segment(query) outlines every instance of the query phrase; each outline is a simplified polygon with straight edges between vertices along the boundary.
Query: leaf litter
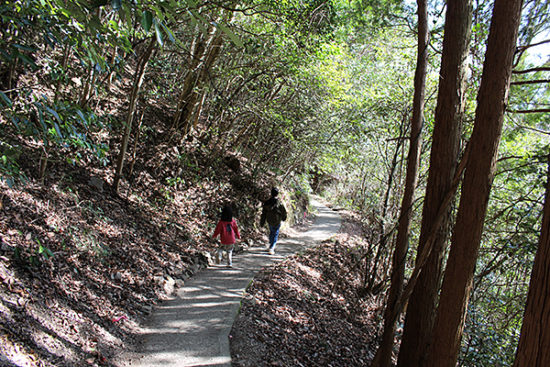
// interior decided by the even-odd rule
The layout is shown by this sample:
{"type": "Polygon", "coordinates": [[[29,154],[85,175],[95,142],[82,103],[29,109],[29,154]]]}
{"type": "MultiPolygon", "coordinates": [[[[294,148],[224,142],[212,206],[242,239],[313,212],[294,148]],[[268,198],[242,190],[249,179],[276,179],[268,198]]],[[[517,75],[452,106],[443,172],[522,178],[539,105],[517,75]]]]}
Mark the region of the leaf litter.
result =
{"type": "Polygon", "coordinates": [[[341,233],[331,239],[264,270],[256,277],[247,290],[240,310],[230,335],[233,366],[240,367],[265,366],[322,366],[343,367],[369,365],[373,358],[382,324],[381,316],[383,297],[365,296],[362,290],[362,268],[356,264],[365,250],[365,241],[353,216],[347,215],[341,233]]]}

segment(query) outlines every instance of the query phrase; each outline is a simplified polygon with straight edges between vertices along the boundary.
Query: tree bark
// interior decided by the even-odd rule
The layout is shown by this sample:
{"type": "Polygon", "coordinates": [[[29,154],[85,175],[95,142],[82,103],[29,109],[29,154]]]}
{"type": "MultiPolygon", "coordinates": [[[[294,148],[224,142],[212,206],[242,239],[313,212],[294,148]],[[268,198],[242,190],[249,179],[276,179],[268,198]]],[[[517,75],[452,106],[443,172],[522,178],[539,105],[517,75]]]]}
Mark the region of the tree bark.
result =
{"type": "Polygon", "coordinates": [[[156,44],[156,38],[152,37],[150,42],[147,48],[138,60],[134,77],[134,81],[129,100],[129,106],[126,120],[124,133],[122,139],[121,147],[117,161],[115,176],[113,185],[117,193],[118,193],[126,153],[134,116],[136,110],[139,93],[144,77],[147,65],[153,50],[156,44]]]}
{"type": "MultiPolygon", "coordinates": [[[[206,41],[198,41],[194,51],[194,56],[191,62],[191,68],[185,79],[183,88],[178,101],[177,111],[174,118],[173,125],[174,129],[181,129],[183,132],[183,136],[187,135],[191,130],[193,123],[193,118],[200,107],[200,98],[205,92],[200,90],[210,69],[219,55],[223,41],[223,33],[216,27],[212,26],[206,41]]],[[[226,10],[220,17],[219,22],[230,22],[234,15],[232,11],[226,10]]]]}
{"type": "MultiPolygon", "coordinates": [[[[179,129],[181,123],[184,119],[183,115],[189,103],[188,99],[191,95],[194,88],[198,80],[198,70],[200,70],[200,65],[203,64],[217,33],[216,29],[212,24],[209,30],[207,39],[205,41],[202,33],[197,34],[192,44],[188,62],[189,68],[185,76],[179,98],[173,123],[173,128],[179,129]]],[[[196,32],[201,32],[198,28],[196,32]]]]}
{"type": "Polygon", "coordinates": [[[473,281],[474,270],[478,255],[484,221],[495,170],[497,156],[511,76],[514,55],[520,21],[522,0],[496,0],[494,6],[476,112],[474,127],[470,142],[471,146],[470,158],[467,163],[458,212],[445,273],[433,335],[433,343],[430,349],[426,366],[437,367],[455,367],[457,360],[470,293],[473,281]]]}
{"type": "Polygon", "coordinates": [[[548,296],[550,293],[550,163],[549,166],[541,233],[531,277],[526,307],[514,367],[537,367],[550,366],[550,300],[548,296]]]}
{"type": "Polygon", "coordinates": [[[418,10],[418,47],[417,62],[415,74],[415,90],[413,100],[413,110],[411,122],[411,136],[407,161],[406,183],[402,201],[401,210],[395,249],[393,254],[392,265],[391,284],[386,304],[384,319],[384,329],[381,343],[372,364],[373,367],[390,367],[397,316],[394,310],[401,295],[404,281],[405,262],[408,249],[409,231],[415,190],[418,178],[418,171],[422,141],[422,133],[427,56],[428,35],[427,14],[427,7],[426,0],[417,0],[418,10]]]}
{"type": "Polygon", "coordinates": [[[472,9],[471,0],[448,0],[447,7],[439,86],[429,170],[421,227],[416,266],[419,275],[408,305],[403,336],[398,359],[398,366],[421,366],[429,345],[436,307],[438,291],[441,278],[443,254],[449,231],[450,211],[451,200],[441,207],[452,188],[460,149],[461,123],[464,106],[464,94],[465,64],[469,47],[472,9]],[[425,263],[419,256],[429,248],[431,250],[425,263]],[[431,245],[427,240],[435,233],[431,245]],[[442,211],[444,218],[439,218],[442,211]]]}

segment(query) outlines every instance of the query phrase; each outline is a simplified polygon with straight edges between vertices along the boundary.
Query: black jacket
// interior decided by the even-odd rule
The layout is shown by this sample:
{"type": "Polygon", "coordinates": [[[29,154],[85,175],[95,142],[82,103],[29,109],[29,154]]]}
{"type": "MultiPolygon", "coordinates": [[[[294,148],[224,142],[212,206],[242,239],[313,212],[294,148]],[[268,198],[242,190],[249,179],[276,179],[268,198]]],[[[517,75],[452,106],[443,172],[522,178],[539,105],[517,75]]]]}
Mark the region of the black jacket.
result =
{"type": "Polygon", "coordinates": [[[287,220],[287,214],[286,209],[283,204],[276,198],[273,197],[264,202],[260,221],[260,226],[264,226],[267,219],[268,224],[272,226],[280,226],[281,222],[287,220]]]}

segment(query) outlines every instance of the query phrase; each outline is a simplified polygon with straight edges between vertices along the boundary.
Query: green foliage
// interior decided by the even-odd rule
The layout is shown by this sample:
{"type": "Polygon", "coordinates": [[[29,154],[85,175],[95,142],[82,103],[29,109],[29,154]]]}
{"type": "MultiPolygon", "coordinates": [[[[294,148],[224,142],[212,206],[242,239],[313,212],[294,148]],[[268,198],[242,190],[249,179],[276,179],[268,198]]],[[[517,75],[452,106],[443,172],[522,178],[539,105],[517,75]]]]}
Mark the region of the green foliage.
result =
{"type": "Polygon", "coordinates": [[[35,239],[38,246],[33,252],[29,253],[25,252],[21,247],[16,247],[13,254],[14,258],[18,261],[27,265],[33,266],[38,266],[43,262],[51,259],[56,255],[49,248],[43,245],[39,239],[35,239]]]}
{"type": "Polygon", "coordinates": [[[467,366],[481,366],[512,365],[515,357],[515,353],[520,327],[522,314],[516,311],[522,307],[518,304],[512,305],[508,304],[502,299],[486,299],[489,301],[481,305],[482,310],[478,313],[477,306],[469,307],[468,312],[468,320],[463,341],[463,352],[460,365],[467,366]],[[495,328],[495,316],[499,316],[505,314],[511,314],[514,316],[512,320],[507,320],[510,324],[508,330],[504,333],[495,328]],[[495,312],[489,316],[484,309],[491,309],[495,312]]]}
{"type": "Polygon", "coordinates": [[[18,163],[20,156],[21,151],[20,147],[16,146],[0,141],[0,180],[6,182],[9,187],[13,187],[17,182],[24,181],[26,180],[26,175],[22,171],[18,163]]]}
{"type": "MultiPolygon", "coordinates": [[[[415,12],[396,0],[320,1],[253,1],[225,4],[164,0],[125,1],[119,0],[39,0],[7,1],[0,2],[0,177],[10,185],[25,177],[20,160],[24,143],[74,164],[104,166],[108,163],[107,146],[119,144],[115,132],[122,128],[121,114],[126,112],[124,95],[135,70],[136,61],[151,38],[159,44],[147,68],[139,103],[146,112],[140,140],[155,147],[162,138],[162,152],[178,147],[177,157],[169,162],[176,167],[158,167],[166,186],[150,195],[154,205],[165,206],[180,188],[195,184],[201,190],[202,168],[183,147],[197,148],[194,142],[171,128],[170,119],[179,102],[183,81],[190,80],[190,96],[199,97],[194,105],[184,107],[197,114],[194,134],[201,135],[204,149],[218,149],[239,155],[253,179],[263,174],[275,176],[291,189],[290,200],[296,214],[306,206],[313,174],[324,177],[324,193],[336,203],[358,210],[375,226],[391,228],[398,216],[405,165],[416,53],[415,12]],[[154,105],[163,114],[150,113],[154,105]],[[202,80],[186,78],[203,74],[202,80]],[[105,100],[121,102],[112,107],[105,100]],[[13,125],[17,133],[7,136],[13,125]],[[211,46],[209,54],[200,54],[211,46]],[[156,125],[146,126],[154,118],[156,125]]],[[[491,365],[496,360],[509,363],[515,341],[540,224],[540,210],[548,148],[547,135],[540,133],[550,130],[549,113],[508,115],[478,268],[462,358],[464,365],[491,365]]],[[[475,10],[465,117],[464,140],[470,135],[491,10],[491,2],[478,2],[475,10]]],[[[425,153],[429,150],[439,73],[443,0],[430,3],[430,13],[433,18],[424,118],[425,153]]],[[[515,111],[546,107],[549,96],[548,84],[513,85],[508,108],[515,111]]],[[[527,43],[548,27],[548,1],[526,1],[527,16],[521,32],[521,41],[527,43]]],[[[67,240],[80,250],[102,258],[110,254],[97,233],[72,229],[67,240]]],[[[421,199],[415,205],[410,243],[415,247],[422,204],[421,199]]],[[[547,70],[514,75],[514,82],[548,78],[547,70]]],[[[423,154],[417,196],[421,198],[427,173],[428,155],[423,154]]],[[[93,218],[104,216],[93,205],[77,202],[84,214],[93,218]]],[[[40,261],[51,258],[47,248],[40,244],[33,257],[40,261]]],[[[517,70],[535,67],[526,58],[520,58],[517,70]]],[[[246,217],[254,217],[253,209],[246,209],[246,217]]]]}
{"type": "Polygon", "coordinates": [[[34,101],[29,106],[31,111],[23,111],[19,113],[12,113],[11,120],[18,130],[25,135],[39,139],[44,146],[48,148],[54,147],[63,148],[71,147],[76,149],[74,155],[67,157],[68,161],[75,163],[80,159],[81,155],[80,151],[90,152],[101,162],[105,163],[107,147],[104,143],[94,143],[88,139],[88,135],[99,127],[101,127],[101,122],[95,114],[88,110],[83,110],[78,106],[64,102],[50,103],[44,95],[42,97],[34,101]]]}

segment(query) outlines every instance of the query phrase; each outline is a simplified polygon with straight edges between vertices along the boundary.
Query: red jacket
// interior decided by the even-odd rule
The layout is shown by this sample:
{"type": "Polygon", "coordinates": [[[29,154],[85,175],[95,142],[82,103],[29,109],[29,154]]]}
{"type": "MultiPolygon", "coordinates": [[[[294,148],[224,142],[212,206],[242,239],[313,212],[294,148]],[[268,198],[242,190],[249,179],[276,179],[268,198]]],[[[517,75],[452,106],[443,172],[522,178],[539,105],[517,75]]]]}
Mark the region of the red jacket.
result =
{"type": "Polygon", "coordinates": [[[221,242],[222,245],[231,245],[235,243],[236,238],[240,239],[240,235],[235,219],[230,222],[226,221],[219,221],[215,229],[214,233],[212,237],[215,238],[219,233],[221,242]]]}

